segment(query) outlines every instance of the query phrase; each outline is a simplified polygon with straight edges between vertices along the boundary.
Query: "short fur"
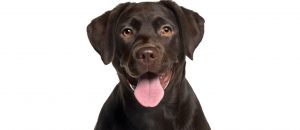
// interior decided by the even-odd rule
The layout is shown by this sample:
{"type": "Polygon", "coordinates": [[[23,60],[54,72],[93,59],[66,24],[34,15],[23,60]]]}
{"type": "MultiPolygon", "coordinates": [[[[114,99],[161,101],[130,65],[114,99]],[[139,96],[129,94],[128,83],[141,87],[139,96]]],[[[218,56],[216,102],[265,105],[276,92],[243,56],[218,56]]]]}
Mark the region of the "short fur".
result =
{"type": "Polygon", "coordinates": [[[197,98],[191,87],[185,77],[185,55],[192,59],[194,51],[202,39],[204,31],[204,19],[196,13],[183,7],[178,6],[175,2],[169,1],[161,1],[159,2],[127,3],[121,4],[111,10],[96,18],[88,25],[87,30],[88,36],[91,43],[95,50],[99,53],[104,64],[112,63],[116,70],[120,81],[115,88],[103,106],[100,113],[98,121],[94,130],[210,130],[210,128],[197,98]],[[172,77],[161,101],[156,107],[152,108],[143,107],[137,102],[131,89],[129,84],[136,84],[138,76],[148,71],[155,73],[161,73],[167,70],[172,70],[172,77]],[[135,56],[138,51],[142,48],[150,48],[154,49],[156,58],[152,63],[147,63],[147,69],[143,62],[139,61],[135,56]],[[157,34],[163,24],[172,25],[173,35],[169,37],[163,37],[157,34]],[[124,26],[133,28],[134,36],[128,39],[121,38],[121,31],[124,26]]]}

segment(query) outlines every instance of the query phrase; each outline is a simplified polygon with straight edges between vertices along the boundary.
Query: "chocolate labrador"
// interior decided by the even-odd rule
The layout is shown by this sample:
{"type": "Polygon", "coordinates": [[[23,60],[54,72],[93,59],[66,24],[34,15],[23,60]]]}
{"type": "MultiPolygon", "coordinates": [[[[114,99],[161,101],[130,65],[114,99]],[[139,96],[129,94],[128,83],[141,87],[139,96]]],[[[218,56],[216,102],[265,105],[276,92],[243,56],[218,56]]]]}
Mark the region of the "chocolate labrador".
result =
{"type": "Polygon", "coordinates": [[[202,39],[204,31],[204,19],[196,13],[183,7],[178,6],[175,2],[169,1],[162,1],[158,2],[124,3],[96,18],[88,25],[87,30],[88,37],[95,50],[99,53],[104,64],[112,63],[116,70],[120,81],[115,88],[103,106],[96,125],[95,130],[210,130],[210,128],[197,98],[191,87],[185,77],[185,55],[193,60],[193,52],[202,39]]]}

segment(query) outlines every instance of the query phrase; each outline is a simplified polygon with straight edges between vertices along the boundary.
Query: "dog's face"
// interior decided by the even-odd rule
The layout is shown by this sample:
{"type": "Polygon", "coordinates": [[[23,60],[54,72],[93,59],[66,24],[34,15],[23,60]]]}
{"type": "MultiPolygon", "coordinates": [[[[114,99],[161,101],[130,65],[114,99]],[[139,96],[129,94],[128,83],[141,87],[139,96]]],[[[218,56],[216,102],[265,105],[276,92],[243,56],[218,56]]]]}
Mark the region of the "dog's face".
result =
{"type": "Polygon", "coordinates": [[[141,77],[144,73],[152,73],[158,75],[162,75],[167,72],[171,69],[174,63],[178,62],[178,53],[175,53],[180,51],[180,45],[178,33],[178,27],[175,16],[170,10],[165,7],[161,6],[151,3],[144,3],[142,4],[131,5],[135,6],[126,10],[120,16],[116,31],[117,39],[117,43],[119,43],[120,47],[118,51],[123,55],[120,58],[120,64],[126,71],[129,76],[133,78],[137,78],[141,77]]]}
{"type": "Polygon", "coordinates": [[[146,107],[154,107],[159,104],[164,94],[164,90],[168,85],[174,74],[177,64],[184,63],[185,55],[186,55],[192,59],[193,52],[201,40],[203,35],[203,29],[204,20],[196,13],[181,7],[170,1],[162,1],[155,3],[148,2],[142,3],[128,3],[122,4],[95,19],[89,24],[87,29],[89,38],[94,48],[101,56],[104,63],[107,64],[113,61],[114,66],[118,72],[123,74],[127,81],[134,91],[134,95],[140,104],[146,107]]]}

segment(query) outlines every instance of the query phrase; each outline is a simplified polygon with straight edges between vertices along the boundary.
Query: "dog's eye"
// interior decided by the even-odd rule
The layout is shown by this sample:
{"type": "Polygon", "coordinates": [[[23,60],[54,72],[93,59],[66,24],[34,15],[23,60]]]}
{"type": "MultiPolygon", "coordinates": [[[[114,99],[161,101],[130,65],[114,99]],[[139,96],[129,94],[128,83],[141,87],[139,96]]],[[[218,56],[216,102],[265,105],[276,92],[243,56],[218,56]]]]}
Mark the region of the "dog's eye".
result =
{"type": "Polygon", "coordinates": [[[172,35],[173,33],[172,28],[169,26],[162,26],[162,28],[160,30],[160,34],[163,36],[167,36],[168,37],[172,35]]]}
{"type": "Polygon", "coordinates": [[[126,29],[123,29],[122,34],[123,37],[127,38],[132,36],[133,34],[133,30],[128,28],[124,28],[126,29]]]}

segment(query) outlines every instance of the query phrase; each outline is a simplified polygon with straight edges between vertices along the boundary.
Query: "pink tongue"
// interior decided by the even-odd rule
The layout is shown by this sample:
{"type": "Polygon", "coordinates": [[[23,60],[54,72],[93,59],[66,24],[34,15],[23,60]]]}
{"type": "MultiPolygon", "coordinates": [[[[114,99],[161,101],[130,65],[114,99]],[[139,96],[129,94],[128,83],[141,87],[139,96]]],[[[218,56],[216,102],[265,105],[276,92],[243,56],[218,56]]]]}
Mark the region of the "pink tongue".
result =
{"type": "Polygon", "coordinates": [[[160,83],[159,77],[155,77],[157,78],[149,79],[140,79],[135,89],[134,94],[139,103],[145,107],[153,107],[157,106],[163,97],[164,93],[164,91],[160,83]]]}

